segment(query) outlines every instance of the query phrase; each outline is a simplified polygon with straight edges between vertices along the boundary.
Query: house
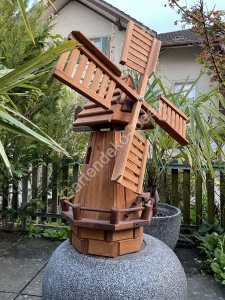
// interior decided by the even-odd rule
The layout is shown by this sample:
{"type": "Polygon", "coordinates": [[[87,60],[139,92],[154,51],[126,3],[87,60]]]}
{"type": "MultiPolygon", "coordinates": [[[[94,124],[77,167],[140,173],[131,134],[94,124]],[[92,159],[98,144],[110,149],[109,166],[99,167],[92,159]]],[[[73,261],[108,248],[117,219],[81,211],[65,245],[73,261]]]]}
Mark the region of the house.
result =
{"type": "MultiPolygon", "coordinates": [[[[114,63],[119,64],[121,52],[127,24],[130,19],[138,26],[145,29],[152,35],[157,37],[162,43],[156,75],[162,78],[164,85],[170,87],[173,85],[174,91],[177,91],[186,80],[188,78],[186,86],[188,89],[198,77],[202,66],[194,61],[201,50],[198,45],[198,40],[194,33],[190,30],[183,30],[165,33],[157,35],[156,31],[149,28],[137,20],[103,0],[54,0],[53,3],[57,9],[58,13],[49,5],[46,5],[46,10],[43,17],[47,18],[54,14],[58,15],[55,26],[53,30],[53,34],[60,34],[66,38],[70,32],[74,30],[80,31],[86,36],[111,59],[114,63]]],[[[210,89],[210,79],[208,75],[203,75],[198,82],[192,91],[190,96],[194,96],[200,92],[207,93],[210,89]]]]}

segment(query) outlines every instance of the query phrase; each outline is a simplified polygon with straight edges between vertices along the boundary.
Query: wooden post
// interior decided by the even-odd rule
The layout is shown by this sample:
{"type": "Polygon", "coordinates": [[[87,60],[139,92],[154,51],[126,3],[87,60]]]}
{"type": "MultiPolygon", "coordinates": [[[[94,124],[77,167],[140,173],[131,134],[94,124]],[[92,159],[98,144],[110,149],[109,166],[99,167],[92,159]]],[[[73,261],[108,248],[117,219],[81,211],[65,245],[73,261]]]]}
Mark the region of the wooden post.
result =
{"type": "MultiPolygon", "coordinates": [[[[43,165],[42,168],[42,201],[44,205],[44,208],[42,209],[42,213],[47,213],[48,211],[48,202],[47,204],[48,198],[47,192],[48,184],[48,168],[47,159],[45,159],[46,165],[43,165]]],[[[42,220],[45,221],[46,219],[46,217],[42,217],[42,220]]]]}
{"type": "Polygon", "coordinates": [[[176,206],[177,208],[178,206],[178,201],[179,203],[178,198],[178,169],[172,169],[172,191],[171,195],[172,199],[172,205],[176,206]]]}
{"type": "Polygon", "coordinates": [[[183,202],[184,200],[183,209],[183,218],[184,224],[190,224],[190,170],[184,170],[183,173],[183,202]]]}
{"type": "Polygon", "coordinates": [[[221,170],[223,171],[220,171],[220,216],[221,214],[220,222],[220,226],[225,229],[225,181],[224,183],[225,178],[224,173],[225,171],[221,170]]]}
{"type": "Polygon", "coordinates": [[[115,207],[114,206],[111,210],[110,221],[111,224],[118,224],[119,222],[119,208],[115,207]]]}
{"type": "Polygon", "coordinates": [[[53,163],[52,166],[52,182],[51,186],[52,190],[52,213],[56,214],[57,213],[58,205],[58,189],[57,185],[58,181],[58,165],[55,163],[53,163]]]}
{"type": "MultiPolygon", "coordinates": [[[[33,166],[32,171],[32,181],[31,185],[32,191],[32,200],[35,199],[37,199],[38,195],[38,168],[37,166],[33,166]]],[[[36,216],[31,218],[33,219],[31,220],[36,220],[36,216]]],[[[36,208],[37,210],[37,206],[36,204],[36,208]]]]}
{"type": "Polygon", "coordinates": [[[143,210],[141,215],[141,219],[145,220],[149,220],[151,211],[152,210],[152,206],[148,204],[146,204],[145,207],[146,208],[143,210]]]}
{"type": "Polygon", "coordinates": [[[210,173],[207,173],[206,176],[206,183],[207,195],[208,217],[208,222],[212,224],[214,223],[214,180],[212,178],[210,173]]]}
{"type": "Polygon", "coordinates": [[[74,204],[73,204],[72,208],[73,214],[73,219],[76,220],[80,220],[82,219],[81,214],[81,205],[78,203],[74,204]]]}
{"type": "MultiPolygon", "coordinates": [[[[27,203],[28,197],[28,177],[24,177],[23,179],[22,177],[22,201],[21,206],[22,212],[24,208],[27,203]]],[[[22,217],[21,228],[23,230],[27,229],[26,228],[26,218],[24,217],[22,217]]]]}
{"type": "Polygon", "coordinates": [[[202,222],[202,177],[200,173],[201,172],[197,172],[195,182],[195,192],[196,214],[196,225],[200,225],[202,222]]]}
{"type": "Polygon", "coordinates": [[[160,188],[159,192],[160,194],[160,202],[162,203],[166,203],[166,171],[164,168],[162,171],[161,169],[160,182],[160,186],[159,184],[160,188]]]}
{"type": "Polygon", "coordinates": [[[18,210],[18,180],[17,182],[13,181],[13,188],[12,203],[12,207],[14,210],[18,210]]]}

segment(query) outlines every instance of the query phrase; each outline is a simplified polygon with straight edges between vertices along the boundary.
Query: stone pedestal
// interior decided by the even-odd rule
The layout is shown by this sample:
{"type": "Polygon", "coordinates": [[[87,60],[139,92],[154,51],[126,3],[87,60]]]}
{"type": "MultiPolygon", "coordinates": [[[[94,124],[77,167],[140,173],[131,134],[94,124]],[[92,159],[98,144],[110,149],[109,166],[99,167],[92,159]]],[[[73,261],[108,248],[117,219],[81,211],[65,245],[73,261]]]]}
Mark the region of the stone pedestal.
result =
{"type": "Polygon", "coordinates": [[[68,240],[62,243],[55,251],[49,261],[45,269],[42,286],[42,299],[45,300],[85,300],[124,300],[128,299],[137,300],[187,300],[187,284],[185,274],[178,258],[170,248],[159,240],[151,236],[145,235],[141,250],[138,252],[121,256],[114,258],[108,258],[99,256],[85,255],[81,254],[70,244],[68,240]]]}

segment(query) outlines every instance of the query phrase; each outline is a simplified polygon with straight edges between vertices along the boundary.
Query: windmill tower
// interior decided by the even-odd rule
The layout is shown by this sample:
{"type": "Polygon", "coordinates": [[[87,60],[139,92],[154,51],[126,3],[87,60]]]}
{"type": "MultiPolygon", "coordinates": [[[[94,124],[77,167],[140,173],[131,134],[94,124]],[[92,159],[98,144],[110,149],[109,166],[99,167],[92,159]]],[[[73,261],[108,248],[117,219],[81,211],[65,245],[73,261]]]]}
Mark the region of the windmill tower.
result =
{"type": "Polygon", "coordinates": [[[80,177],[77,186],[74,203],[70,203],[65,199],[61,199],[62,217],[69,221],[71,231],[70,242],[80,253],[114,257],[133,252],[139,251],[143,240],[143,226],[148,225],[152,216],[153,199],[151,199],[149,193],[143,193],[142,189],[149,146],[149,141],[136,130],[138,129],[147,130],[155,128],[150,121],[150,117],[169,134],[182,145],[186,145],[186,116],[163,96],[158,97],[158,112],[144,101],[144,94],[148,80],[155,70],[161,44],[158,40],[143,31],[130,21],[128,25],[120,63],[140,73],[141,78],[137,91],[130,75],[121,76],[121,70],[79,31],[73,31],[68,38],[78,42],[78,47],[72,51],[62,54],[55,69],[53,76],[90,100],[83,108],[76,111],[76,119],[73,124],[75,131],[91,131],[89,142],[80,177]]]}

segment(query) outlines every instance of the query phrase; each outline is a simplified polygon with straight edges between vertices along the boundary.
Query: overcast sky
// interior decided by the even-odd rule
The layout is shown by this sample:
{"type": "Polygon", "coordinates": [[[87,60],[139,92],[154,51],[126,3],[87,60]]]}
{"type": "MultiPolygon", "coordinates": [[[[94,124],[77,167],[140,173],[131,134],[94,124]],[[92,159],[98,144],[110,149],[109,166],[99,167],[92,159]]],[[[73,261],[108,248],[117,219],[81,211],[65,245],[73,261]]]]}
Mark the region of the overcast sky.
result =
{"type": "MultiPolygon", "coordinates": [[[[169,1],[165,0],[105,0],[105,1],[121,10],[145,25],[154,30],[158,33],[162,33],[167,32],[181,30],[181,25],[174,26],[174,21],[178,20],[179,16],[171,8],[164,6],[169,1]]],[[[205,0],[208,10],[212,9],[216,4],[216,9],[225,10],[225,0],[205,0]]],[[[185,5],[189,6],[193,4],[198,2],[198,0],[192,1],[194,0],[181,0],[179,2],[183,5],[185,5]]],[[[38,0],[30,0],[32,3],[38,0]]]]}
{"type": "MultiPolygon", "coordinates": [[[[174,25],[174,21],[179,20],[179,15],[172,10],[174,9],[169,8],[168,5],[165,7],[168,1],[166,0],[104,0],[107,2],[128,14],[132,17],[143,23],[145,25],[154,30],[158,33],[163,33],[172,31],[176,31],[181,29],[181,24],[174,25]]],[[[205,0],[208,10],[212,9],[216,4],[216,9],[225,10],[225,0],[205,0]]],[[[194,0],[179,0],[180,4],[184,5],[188,4],[188,7],[194,3],[198,2],[197,0],[193,1],[194,0]]]]}

